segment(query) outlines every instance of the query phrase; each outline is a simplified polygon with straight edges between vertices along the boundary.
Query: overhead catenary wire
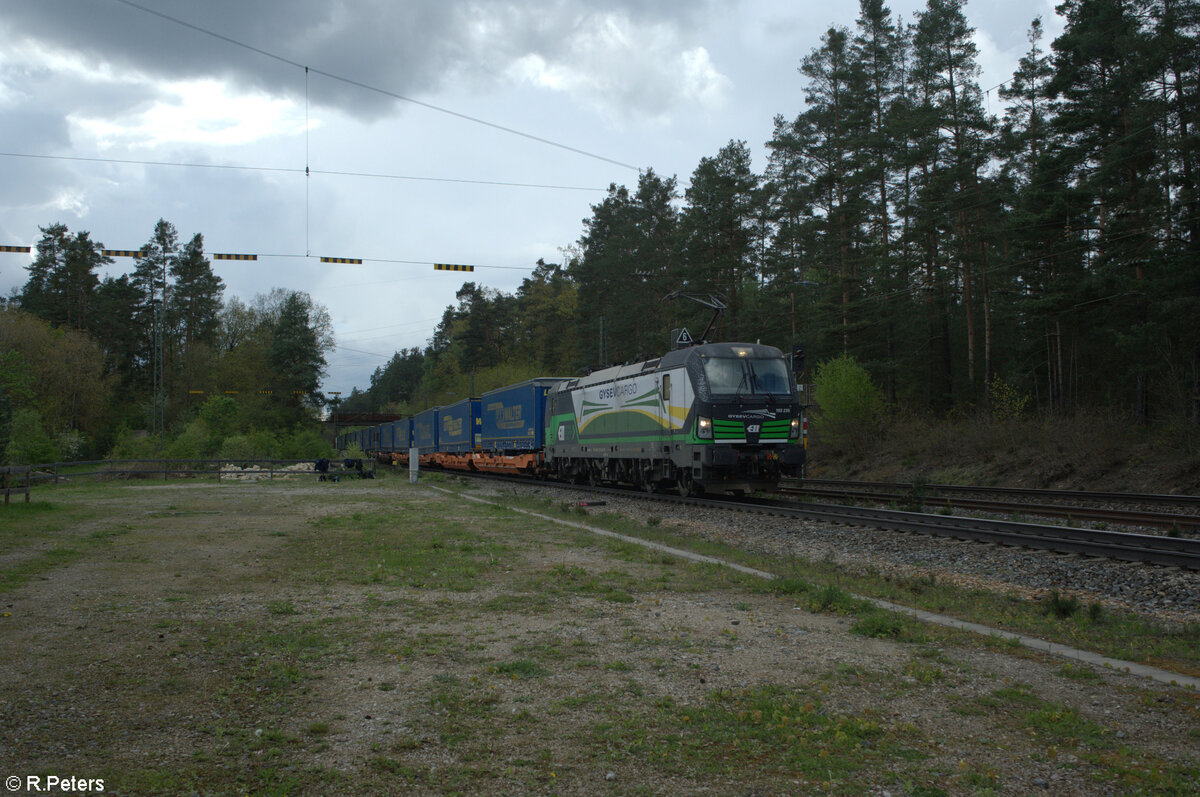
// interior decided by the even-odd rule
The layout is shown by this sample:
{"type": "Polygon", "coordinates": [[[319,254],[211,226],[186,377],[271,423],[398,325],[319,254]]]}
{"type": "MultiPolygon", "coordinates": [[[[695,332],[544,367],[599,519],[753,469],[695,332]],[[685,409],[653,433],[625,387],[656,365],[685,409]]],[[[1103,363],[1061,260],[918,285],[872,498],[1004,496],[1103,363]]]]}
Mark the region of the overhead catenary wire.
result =
{"type": "Polygon", "coordinates": [[[112,0],[124,5],[244,49],[288,65],[322,76],[326,78],[470,122],[586,157],[639,172],[639,167],[589,151],[439,106],[350,78],[309,66],[200,26],[129,0],[112,0]]]}
{"type": "Polygon", "coordinates": [[[540,189],[591,192],[605,192],[607,188],[491,180],[421,176],[381,173],[315,169],[291,167],[280,167],[228,164],[212,164],[176,161],[162,161],[24,153],[0,151],[0,157],[89,162],[126,165],[256,171],[270,173],[284,173],[355,177],[377,179],[400,180],[540,189]]]}

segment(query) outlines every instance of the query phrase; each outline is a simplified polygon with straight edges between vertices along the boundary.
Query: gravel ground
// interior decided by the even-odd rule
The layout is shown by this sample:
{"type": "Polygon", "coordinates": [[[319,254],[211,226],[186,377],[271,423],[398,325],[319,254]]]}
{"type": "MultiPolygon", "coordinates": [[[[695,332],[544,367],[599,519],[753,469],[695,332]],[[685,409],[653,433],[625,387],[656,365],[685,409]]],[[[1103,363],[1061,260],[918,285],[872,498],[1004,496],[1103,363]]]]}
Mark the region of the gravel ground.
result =
{"type": "MultiPolygon", "coordinates": [[[[79,523],[40,522],[46,534],[14,545],[0,561],[0,575],[60,548],[75,547],[77,558],[44,566],[0,599],[0,772],[10,778],[50,773],[105,779],[105,794],[518,794],[581,795],[774,794],[971,795],[1194,794],[1200,702],[1196,693],[959,636],[914,643],[853,633],[851,616],[809,613],[790,597],[713,583],[720,578],[665,557],[630,554],[591,535],[462,501],[441,491],[383,480],[334,484],[177,484],[54,496],[62,512],[87,501],[79,523]]],[[[598,512],[620,512],[669,529],[758,550],[945,577],[1036,586],[1030,563],[1107,567],[1108,578],[1129,568],[1038,554],[606,496],[598,512]]],[[[470,481],[469,491],[579,501],[582,492],[470,481]]]]}
{"type": "MultiPolygon", "coordinates": [[[[1200,572],[947,539],[925,535],[780,518],[748,513],[718,512],[704,508],[606,495],[604,509],[643,522],[650,517],[661,518],[661,525],[681,534],[726,543],[754,552],[832,562],[857,571],[870,570],[901,576],[930,576],[967,587],[1014,593],[1028,597],[1041,597],[1052,590],[1110,608],[1125,609],[1170,623],[1200,624],[1200,572]]],[[[494,492],[572,501],[588,499],[586,492],[555,487],[508,485],[483,488],[494,492]]]]}

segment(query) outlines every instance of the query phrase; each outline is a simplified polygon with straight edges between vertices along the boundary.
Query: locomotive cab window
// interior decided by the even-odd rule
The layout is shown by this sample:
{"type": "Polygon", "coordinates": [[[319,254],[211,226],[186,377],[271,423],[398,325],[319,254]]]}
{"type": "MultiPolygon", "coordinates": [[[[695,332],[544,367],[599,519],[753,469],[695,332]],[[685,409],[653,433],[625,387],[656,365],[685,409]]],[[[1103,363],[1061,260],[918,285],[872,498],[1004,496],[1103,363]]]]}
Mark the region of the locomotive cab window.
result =
{"type": "Polygon", "coordinates": [[[670,398],[670,374],[662,376],[662,398],[664,402],[669,402],[670,398]]]}
{"type": "Polygon", "coordinates": [[[715,395],[785,395],[790,393],[786,362],[781,358],[724,357],[706,357],[702,360],[704,373],[711,393],[715,395]]]}

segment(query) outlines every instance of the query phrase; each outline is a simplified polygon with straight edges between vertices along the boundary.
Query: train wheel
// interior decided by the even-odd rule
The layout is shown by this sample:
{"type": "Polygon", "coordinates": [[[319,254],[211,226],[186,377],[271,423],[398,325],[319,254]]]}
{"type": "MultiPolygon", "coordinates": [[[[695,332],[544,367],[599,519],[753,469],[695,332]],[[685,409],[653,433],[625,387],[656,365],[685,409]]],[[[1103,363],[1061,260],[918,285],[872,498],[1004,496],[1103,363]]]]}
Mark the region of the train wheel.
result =
{"type": "Polygon", "coordinates": [[[655,491],[656,484],[653,475],[653,471],[649,464],[641,466],[636,475],[636,487],[644,492],[651,493],[655,491]]]}

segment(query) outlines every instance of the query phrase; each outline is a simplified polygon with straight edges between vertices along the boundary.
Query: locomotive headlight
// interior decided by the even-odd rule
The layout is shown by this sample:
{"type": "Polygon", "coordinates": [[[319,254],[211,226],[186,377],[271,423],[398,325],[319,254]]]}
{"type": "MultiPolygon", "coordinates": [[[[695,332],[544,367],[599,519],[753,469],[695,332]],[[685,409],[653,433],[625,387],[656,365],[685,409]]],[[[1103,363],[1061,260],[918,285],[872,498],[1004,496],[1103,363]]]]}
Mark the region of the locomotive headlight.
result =
{"type": "Polygon", "coordinates": [[[703,439],[713,439],[713,424],[711,418],[699,417],[697,423],[697,437],[703,439]]]}
{"type": "Polygon", "coordinates": [[[801,428],[801,422],[799,418],[792,418],[790,424],[789,437],[794,439],[799,437],[801,428]]]}

